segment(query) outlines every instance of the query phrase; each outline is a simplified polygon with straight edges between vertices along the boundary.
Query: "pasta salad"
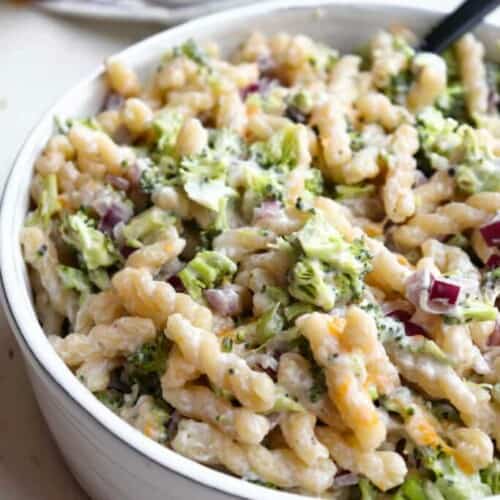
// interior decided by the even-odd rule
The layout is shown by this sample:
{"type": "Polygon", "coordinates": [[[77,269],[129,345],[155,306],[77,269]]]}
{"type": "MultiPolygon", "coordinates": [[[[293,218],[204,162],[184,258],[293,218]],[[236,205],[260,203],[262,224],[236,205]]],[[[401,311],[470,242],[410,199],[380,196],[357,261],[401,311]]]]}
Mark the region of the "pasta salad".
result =
{"type": "Polygon", "coordinates": [[[336,499],[468,500],[500,492],[500,329],[496,304],[500,288],[500,65],[485,60],[483,44],[469,33],[441,56],[414,51],[414,34],[401,27],[379,32],[366,47],[346,55],[302,35],[253,33],[227,62],[212,44],[201,46],[191,40],[166,52],[146,84],[118,58],[106,61],[108,94],[98,114],[83,118],[57,117],[57,131],[37,159],[31,189],[32,205],[20,237],[39,319],[55,350],[80,381],[105,405],[148,437],[196,461],[268,487],[336,499]]]}

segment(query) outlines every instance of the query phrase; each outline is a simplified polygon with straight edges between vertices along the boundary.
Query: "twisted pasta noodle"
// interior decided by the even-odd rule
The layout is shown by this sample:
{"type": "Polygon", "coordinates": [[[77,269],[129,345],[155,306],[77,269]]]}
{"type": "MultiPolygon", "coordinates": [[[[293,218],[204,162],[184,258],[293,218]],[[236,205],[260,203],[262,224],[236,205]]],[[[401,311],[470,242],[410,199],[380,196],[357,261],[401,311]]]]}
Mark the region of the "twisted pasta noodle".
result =
{"type": "Polygon", "coordinates": [[[155,86],[161,93],[165,93],[165,91],[175,90],[184,88],[192,79],[198,71],[198,67],[196,63],[187,57],[176,57],[162,66],[161,70],[156,73],[154,82],[155,86]]]}
{"type": "Polygon", "coordinates": [[[232,441],[229,437],[207,424],[185,419],[180,422],[178,432],[172,443],[172,447],[181,454],[200,462],[212,465],[222,465],[235,474],[241,477],[254,478],[269,482],[283,488],[300,488],[311,493],[318,494],[329,488],[332,484],[336,468],[330,459],[322,459],[310,466],[303,463],[288,449],[279,449],[271,450],[259,445],[239,445],[232,441]]]}
{"type": "Polygon", "coordinates": [[[124,316],[107,325],[103,324],[94,326],[87,335],[79,333],[71,333],[64,338],[51,336],[50,341],[55,349],[67,365],[74,367],[78,366],[90,359],[97,357],[112,358],[133,353],[141,345],[154,339],[156,335],[156,330],[154,324],[150,319],[124,316]]]}
{"type": "Polygon", "coordinates": [[[126,97],[138,95],[140,91],[140,85],[139,80],[135,72],[122,61],[113,58],[106,61],[106,74],[110,88],[119,94],[126,97]]]}
{"type": "Polygon", "coordinates": [[[193,215],[192,210],[194,203],[181,191],[171,186],[163,186],[160,188],[155,190],[152,194],[152,200],[155,206],[167,211],[171,212],[177,216],[183,218],[189,218],[193,215]]]}
{"type": "Polygon", "coordinates": [[[407,473],[406,465],[402,457],[397,453],[390,451],[365,451],[361,449],[352,435],[346,434],[342,434],[328,427],[318,427],[316,431],[319,439],[328,449],[334,461],[341,467],[352,472],[364,475],[380,489],[386,491],[397,486],[403,482],[407,473]]]}
{"type": "Polygon", "coordinates": [[[41,285],[47,293],[50,303],[56,312],[62,316],[68,318],[73,325],[78,307],[78,299],[76,294],[71,290],[66,289],[61,282],[57,271],[58,259],[56,247],[50,238],[44,232],[40,227],[33,226],[23,228],[20,236],[25,261],[38,273],[41,285]]]}
{"type": "Polygon", "coordinates": [[[453,177],[449,175],[446,171],[439,171],[434,173],[428,181],[418,186],[414,189],[415,207],[417,213],[431,213],[440,205],[444,202],[448,201],[453,197],[455,185],[453,177]]]}
{"type": "Polygon", "coordinates": [[[465,230],[479,226],[487,220],[490,213],[495,213],[499,204],[500,197],[488,195],[499,195],[500,193],[480,193],[467,199],[465,203],[451,202],[438,208],[434,213],[424,214],[418,214],[413,217],[404,225],[397,227],[393,234],[394,240],[400,248],[409,249],[420,245],[430,238],[438,238],[453,234],[460,233],[465,230]],[[489,204],[485,200],[497,202],[489,204]]]}
{"type": "Polygon", "coordinates": [[[131,425],[150,438],[158,442],[164,442],[166,437],[165,420],[163,414],[158,415],[159,411],[155,405],[154,398],[149,395],[141,395],[133,407],[124,406],[119,412],[120,416],[131,425]]]}
{"type": "Polygon", "coordinates": [[[311,465],[321,459],[329,458],[329,453],[325,446],[318,441],[314,433],[316,418],[315,416],[307,413],[290,413],[285,415],[280,425],[281,430],[287,444],[304,463],[311,465]]]}
{"type": "Polygon", "coordinates": [[[135,98],[130,98],[125,101],[121,114],[121,119],[130,132],[135,136],[139,136],[147,131],[153,118],[153,112],[146,102],[141,99],[135,98]]]}
{"type": "Polygon", "coordinates": [[[390,220],[394,222],[401,222],[412,216],[415,211],[415,202],[412,188],[415,180],[416,164],[416,160],[412,157],[418,151],[418,137],[416,129],[410,125],[404,124],[397,128],[393,135],[390,147],[394,153],[389,158],[386,179],[382,192],[386,213],[390,220]]]}
{"type": "Polygon", "coordinates": [[[364,449],[368,450],[377,448],[384,440],[386,436],[386,428],[368,392],[366,366],[363,356],[356,353],[346,352],[343,321],[325,314],[317,313],[312,313],[299,318],[296,323],[302,333],[308,340],[317,363],[325,369],[325,373],[329,397],[334,403],[343,419],[344,423],[353,430],[360,445],[364,449]]]}
{"type": "Polygon", "coordinates": [[[163,398],[180,412],[184,416],[211,424],[226,435],[239,442],[249,444],[259,444],[270,430],[270,423],[266,417],[255,413],[244,408],[235,408],[228,400],[217,396],[207,387],[192,385],[177,389],[168,389],[163,387],[163,398]]]}
{"type": "Polygon", "coordinates": [[[118,295],[128,313],[138,316],[152,319],[157,328],[161,329],[165,324],[169,315],[174,311],[176,293],[172,286],[167,283],[153,280],[151,274],[144,268],[138,269],[126,267],[113,276],[112,283],[114,289],[118,295]]]}
{"type": "Polygon", "coordinates": [[[271,231],[258,229],[251,227],[243,227],[236,229],[230,229],[222,233],[214,239],[213,244],[214,250],[224,252],[228,257],[237,262],[242,260],[246,256],[260,250],[266,249],[269,243],[275,239],[275,235],[271,231]]]}
{"type": "Polygon", "coordinates": [[[185,246],[185,240],[179,237],[178,233],[174,227],[170,227],[163,234],[160,241],[142,247],[134,251],[127,259],[126,266],[134,268],[145,268],[151,273],[158,271],[161,267],[181,254],[185,246]]]}
{"type": "Polygon", "coordinates": [[[420,53],[413,59],[412,66],[412,70],[416,76],[414,82],[409,91],[407,98],[407,105],[413,112],[417,112],[426,107],[432,105],[439,96],[446,90],[447,80],[447,70],[445,61],[439,56],[432,53],[420,53]]]}
{"type": "Polygon", "coordinates": [[[125,315],[125,311],[118,296],[114,290],[110,289],[96,294],[89,294],[80,308],[76,317],[75,331],[79,333],[88,333],[93,326],[100,324],[109,324],[120,317],[125,315]]]}
{"type": "Polygon", "coordinates": [[[106,358],[101,356],[89,359],[82,363],[75,373],[76,377],[92,392],[104,390],[108,387],[110,380],[110,374],[119,364],[117,360],[106,358]]]}
{"type": "Polygon", "coordinates": [[[471,34],[466,34],[460,39],[456,45],[456,50],[461,78],[466,92],[466,101],[468,110],[471,115],[486,113],[488,108],[488,94],[489,92],[486,77],[486,71],[483,60],[484,54],[484,46],[471,34]]]}
{"type": "Polygon", "coordinates": [[[269,410],[274,406],[276,395],[273,380],[267,374],[252,370],[243,359],[233,353],[225,353],[221,351],[221,347],[217,338],[213,333],[193,326],[189,321],[179,314],[174,314],[169,317],[165,332],[168,338],[176,343],[186,360],[196,366],[200,372],[206,374],[213,384],[219,388],[230,391],[244,406],[258,412],[264,412],[269,410]]]}
{"type": "Polygon", "coordinates": [[[393,104],[388,97],[381,93],[372,91],[362,95],[356,100],[356,108],[358,112],[358,120],[361,120],[365,123],[378,123],[387,130],[391,131],[397,128],[403,121],[410,120],[408,112],[402,107],[393,104]]]}
{"type": "Polygon", "coordinates": [[[208,133],[198,118],[187,118],[178,133],[175,147],[176,153],[179,157],[194,155],[201,153],[208,143],[208,133]]]}
{"type": "Polygon", "coordinates": [[[169,352],[166,364],[166,369],[161,379],[161,384],[163,392],[173,389],[179,389],[185,386],[189,382],[197,379],[201,375],[197,368],[192,364],[186,361],[178,347],[174,344],[169,352]]]}
{"type": "Polygon", "coordinates": [[[434,239],[430,239],[422,244],[422,253],[423,257],[427,257],[432,259],[434,263],[442,273],[460,272],[460,274],[479,280],[481,275],[473,264],[469,256],[465,251],[458,247],[442,243],[434,239]]]}
{"type": "Polygon", "coordinates": [[[241,99],[239,92],[237,90],[221,95],[218,102],[218,107],[216,119],[216,124],[218,128],[226,128],[232,130],[243,136],[248,122],[246,108],[241,99]]]}
{"type": "Polygon", "coordinates": [[[389,356],[398,369],[402,377],[418,386],[430,396],[434,398],[448,399],[457,409],[463,421],[469,426],[479,426],[481,429],[484,424],[482,420],[491,420],[491,412],[481,400],[482,394],[474,392],[460,377],[450,365],[436,361],[429,357],[408,352],[398,348],[391,344],[388,349],[389,356]]]}
{"type": "Polygon", "coordinates": [[[393,35],[385,31],[380,31],[372,40],[370,45],[372,62],[372,66],[371,71],[374,85],[379,88],[384,88],[388,86],[392,77],[397,75],[407,68],[408,64],[408,57],[403,51],[398,50],[393,35]]]}
{"type": "Polygon", "coordinates": [[[489,436],[479,429],[462,427],[453,430],[447,435],[452,441],[455,447],[453,455],[463,470],[470,474],[477,472],[482,469],[486,468],[493,460],[494,448],[493,444],[489,436]]]}
{"type": "Polygon", "coordinates": [[[298,354],[294,353],[285,353],[280,358],[278,370],[278,383],[282,387],[308,411],[317,416],[321,421],[338,430],[345,431],[346,427],[341,418],[337,410],[326,394],[316,394],[315,389],[315,381],[311,372],[311,365],[305,358],[298,354]]]}
{"type": "Polygon", "coordinates": [[[471,238],[471,243],[475,253],[481,260],[483,263],[487,263],[490,257],[495,254],[495,249],[489,246],[483,237],[479,229],[475,229],[472,233],[471,238]]]}
{"type": "Polygon", "coordinates": [[[101,177],[107,173],[114,175],[121,175],[124,171],[124,167],[134,164],[135,156],[131,148],[119,146],[113,142],[111,138],[103,132],[97,130],[93,130],[83,125],[76,123],[71,127],[68,137],[77,154],[76,160],[81,171],[90,173],[92,176],[101,177]]]}
{"type": "Polygon", "coordinates": [[[315,109],[311,119],[311,123],[317,125],[319,132],[319,138],[322,149],[324,163],[323,172],[327,177],[336,182],[342,182],[343,178],[343,166],[351,160],[353,156],[350,143],[350,136],[348,130],[348,123],[340,105],[333,99],[331,99],[315,109]]]}
{"type": "Polygon", "coordinates": [[[341,102],[345,110],[348,111],[358,95],[360,88],[360,71],[361,57],[353,55],[343,55],[337,62],[333,68],[328,79],[328,89],[331,95],[335,95],[341,102]]]}
{"type": "Polygon", "coordinates": [[[342,333],[342,341],[346,348],[350,350],[358,350],[363,353],[365,363],[368,374],[372,382],[376,386],[378,394],[390,394],[400,383],[397,370],[388,357],[386,352],[382,344],[378,339],[376,323],[372,316],[357,306],[351,306],[347,309],[345,319],[346,321],[344,330],[342,333]]]}

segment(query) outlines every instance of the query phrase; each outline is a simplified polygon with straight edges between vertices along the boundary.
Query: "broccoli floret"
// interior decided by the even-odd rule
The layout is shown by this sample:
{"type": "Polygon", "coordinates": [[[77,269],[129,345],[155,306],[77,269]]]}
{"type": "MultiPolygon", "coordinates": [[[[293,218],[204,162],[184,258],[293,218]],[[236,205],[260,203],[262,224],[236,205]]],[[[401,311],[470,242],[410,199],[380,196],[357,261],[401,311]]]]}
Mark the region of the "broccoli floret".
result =
{"type": "Polygon", "coordinates": [[[303,125],[291,124],[284,127],[274,134],[268,141],[262,142],[257,142],[252,145],[250,149],[252,157],[261,165],[265,167],[274,167],[286,171],[296,166],[299,160],[299,142],[298,135],[303,131],[303,125]]]}
{"type": "Polygon", "coordinates": [[[229,258],[222,254],[215,251],[200,251],[194,257],[178,275],[189,294],[194,298],[198,300],[202,299],[202,291],[207,288],[212,288],[218,285],[226,278],[231,278],[237,270],[237,265],[229,258]]]}
{"type": "Polygon", "coordinates": [[[110,238],[95,227],[95,221],[87,216],[82,210],[65,218],[61,227],[63,239],[80,253],[85,265],[88,270],[94,270],[100,267],[107,267],[112,265],[119,259],[118,254],[110,238]]]}
{"type": "Polygon", "coordinates": [[[340,200],[358,198],[370,196],[374,193],[376,187],[372,184],[355,184],[351,185],[335,185],[336,198],[340,200]]]}
{"type": "Polygon", "coordinates": [[[394,500],[428,500],[427,496],[424,489],[423,480],[412,477],[405,480],[403,484],[398,490],[394,497],[394,500]]]}
{"type": "Polygon", "coordinates": [[[458,121],[467,123],[470,120],[465,100],[465,89],[462,83],[456,83],[449,85],[444,93],[437,98],[436,105],[437,109],[447,118],[451,118],[458,121]]]}
{"type": "Polygon", "coordinates": [[[155,118],[152,123],[152,128],[156,135],[156,149],[160,154],[170,156],[174,155],[177,136],[181,128],[183,121],[183,115],[178,111],[170,109],[164,109],[155,118]]]}
{"type": "Polygon", "coordinates": [[[122,234],[125,239],[128,246],[135,248],[139,248],[143,246],[143,242],[148,243],[153,242],[160,232],[175,223],[175,217],[163,210],[157,207],[152,207],[131,219],[122,229],[122,234]]]}
{"type": "Polygon", "coordinates": [[[147,194],[152,194],[154,191],[163,186],[177,185],[178,181],[178,175],[176,163],[163,162],[159,164],[154,164],[149,161],[144,161],[143,164],[146,167],[142,170],[139,182],[139,184],[141,191],[147,194]]]}
{"type": "Polygon", "coordinates": [[[318,260],[312,259],[305,259],[297,261],[292,270],[290,282],[288,290],[292,296],[301,301],[318,306],[327,311],[331,310],[335,306],[336,294],[334,286],[327,282],[327,277],[322,264],[318,260]]]}
{"type": "Polygon", "coordinates": [[[72,289],[76,291],[83,297],[91,293],[91,284],[88,277],[85,272],[79,269],[70,266],[58,265],[57,270],[58,275],[64,287],[68,289],[72,289]]]}
{"type": "Polygon", "coordinates": [[[394,103],[400,105],[404,105],[410,87],[412,83],[413,76],[410,70],[405,70],[395,75],[391,76],[389,83],[386,87],[382,89],[383,93],[394,103]]]}
{"type": "Polygon", "coordinates": [[[108,289],[111,285],[109,276],[106,270],[101,268],[97,268],[99,269],[92,270],[88,272],[88,277],[91,283],[95,285],[98,289],[103,290],[108,289]]]}
{"type": "Polygon", "coordinates": [[[379,496],[378,492],[368,479],[362,477],[359,481],[358,485],[360,497],[360,500],[377,500],[379,496]]]}
{"type": "Polygon", "coordinates": [[[280,310],[281,305],[278,301],[274,306],[268,309],[258,320],[256,324],[256,335],[258,344],[262,345],[270,339],[280,333],[284,327],[284,320],[280,310]]]}
{"type": "Polygon", "coordinates": [[[48,226],[52,217],[60,211],[61,207],[58,198],[58,193],[57,178],[56,174],[50,174],[42,177],[42,190],[39,201],[37,210],[31,213],[26,221],[26,225],[40,225],[44,227],[48,226]]]}
{"type": "Polygon", "coordinates": [[[480,472],[481,478],[484,483],[489,486],[492,494],[500,494],[500,460],[496,457],[493,462],[485,469],[480,472]]]}
{"type": "Polygon", "coordinates": [[[302,89],[290,96],[289,100],[289,104],[297,109],[305,115],[308,115],[312,110],[314,102],[311,93],[306,90],[302,89]]]}
{"type": "Polygon", "coordinates": [[[181,179],[185,192],[190,199],[216,212],[220,210],[222,200],[229,197],[237,195],[233,189],[226,185],[226,178],[229,162],[229,158],[215,153],[211,150],[207,151],[194,157],[184,157],[181,161],[181,179]]]}
{"type": "Polygon", "coordinates": [[[304,314],[310,313],[314,311],[314,307],[311,304],[299,302],[295,302],[284,309],[284,313],[285,317],[288,322],[292,322],[300,316],[304,314]]]}
{"type": "Polygon", "coordinates": [[[479,473],[465,474],[457,465],[453,457],[446,455],[435,450],[424,449],[423,451],[423,463],[426,468],[433,472],[435,477],[434,484],[443,496],[445,500],[468,500],[481,499],[491,494],[490,487],[486,484],[482,483],[479,473]]]}
{"type": "Polygon", "coordinates": [[[324,263],[332,266],[337,270],[354,275],[358,275],[367,271],[369,266],[370,257],[369,253],[365,250],[361,239],[351,245],[344,240],[340,233],[335,228],[329,224],[323,216],[316,214],[308,220],[302,229],[293,235],[298,241],[305,255],[311,258],[316,258],[324,263]]]}
{"type": "Polygon", "coordinates": [[[161,392],[160,379],[166,368],[166,360],[168,352],[168,343],[164,334],[159,334],[155,341],[146,343],[141,346],[133,353],[127,357],[125,365],[125,372],[128,382],[132,385],[137,384],[139,387],[139,394],[149,394],[161,397],[161,392]]]}
{"type": "Polygon", "coordinates": [[[94,396],[106,406],[113,411],[116,412],[123,406],[124,402],[124,394],[120,391],[113,389],[109,388],[101,391],[94,392],[94,396]]]}
{"type": "Polygon", "coordinates": [[[245,153],[245,143],[237,133],[229,129],[215,129],[210,131],[209,143],[209,147],[221,155],[228,155],[242,157],[245,153]]]}
{"type": "Polygon", "coordinates": [[[313,195],[317,196],[321,195],[324,191],[324,181],[323,176],[321,172],[318,168],[312,168],[305,171],[307,172],[305,178],[304,182],[304,186],[307,191],[313,195]]]}

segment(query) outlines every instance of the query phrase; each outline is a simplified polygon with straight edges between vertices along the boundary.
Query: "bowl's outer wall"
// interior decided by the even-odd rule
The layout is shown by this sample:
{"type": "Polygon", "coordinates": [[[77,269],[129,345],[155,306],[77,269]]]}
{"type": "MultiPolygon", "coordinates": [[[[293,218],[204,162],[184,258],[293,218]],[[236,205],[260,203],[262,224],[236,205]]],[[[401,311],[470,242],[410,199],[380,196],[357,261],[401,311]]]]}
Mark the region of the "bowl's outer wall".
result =
{"type": "MultiPolygon", "coordinates": [[[[63,98],[48,114],[34,131],[21,151],[5,190],[0,225],[0,239],[5,243],[0,249],[1,274],[5,309],[22,350],[39,404],[58,445],[79,482],[94,500],[189,500],[199,498],[210,500],[241,497],[259,500],[298,499],[295,495],[265,489],[207,469],[173,453],[142,437],[95,401],[80,385],[52,350],[38,324],[31,303],[24,263],[17,243],[28,201],[29,186],[34,160],[52,132],[52,116],[87,116],[96,112],[103,100],[105,89],[102,79],[97,72],[63,98]]],[[[179,27],[151,38],[125,51],[121,56],[144,76],[167,48],[190,37],[200,40],[216,40],[227,50],[233,49],[252,31],[257,29],[271,33],[280,30],[306,34],[347,52],[363,44],[381,27],[396,23],[404,24],[421,33],[438,18],[438,14],[409,7],[419,2],[407,2],[405,7],[364,3],[358,0],[340,1],[330,5],[324,1],[319,9],[310,6],[317,3],[304,1],[281,4],[279,13],[271,2],[240,10],[238,14],[225,13],[179,27]]],[[[491,26],[481,28],[481,38],[492,48],[500,30],[491,26]]]]}

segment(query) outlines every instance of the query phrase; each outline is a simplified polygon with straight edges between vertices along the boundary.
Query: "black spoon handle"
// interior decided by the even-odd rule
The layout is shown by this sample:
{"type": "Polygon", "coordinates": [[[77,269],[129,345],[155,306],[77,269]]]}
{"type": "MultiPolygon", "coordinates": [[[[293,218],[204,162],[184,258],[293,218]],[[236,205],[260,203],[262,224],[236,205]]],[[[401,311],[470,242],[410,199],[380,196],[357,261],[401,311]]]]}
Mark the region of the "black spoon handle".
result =
{"type": "Polygon", "coordinates": [[[490,12],[500,5],[500,0],[466,0],[457,9],[447,16],[436,26],[431,31],[424,39],[420,46],[420,50],[431,52],[440,53],[463,34],[471,29],[480,22],[490,12]]]}

